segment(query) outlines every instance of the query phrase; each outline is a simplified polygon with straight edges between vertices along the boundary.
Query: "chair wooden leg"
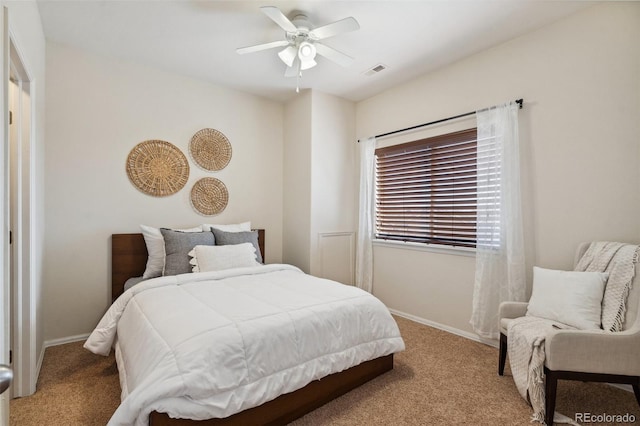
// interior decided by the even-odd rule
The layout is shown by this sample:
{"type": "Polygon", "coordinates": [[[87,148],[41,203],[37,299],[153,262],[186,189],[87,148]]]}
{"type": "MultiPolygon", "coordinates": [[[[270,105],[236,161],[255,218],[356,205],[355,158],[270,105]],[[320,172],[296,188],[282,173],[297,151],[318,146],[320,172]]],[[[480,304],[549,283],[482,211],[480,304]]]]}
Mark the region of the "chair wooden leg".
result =
{"type": "Polygon", "coordinates": [[[632,384],[633,390],[639,406],[640,404],[640,377],[639,377],[636,383],[632,384]]]}
{"type": "Polygon", "coordinates": [[[556,398],[557,382],[558,378],[554,371],[548,370],[545,366],[545,422],[547,426],[553,426],[553,421],[555,409],[556,398]]]}
{"type": "Polygon", "coordinates": [[[498,374],[501,376],[505,375],[504,374],[504,369],[506,360],[507,350],[507,336],[501,333],[500,332],[499,351],[499,369],[498,374]]]}

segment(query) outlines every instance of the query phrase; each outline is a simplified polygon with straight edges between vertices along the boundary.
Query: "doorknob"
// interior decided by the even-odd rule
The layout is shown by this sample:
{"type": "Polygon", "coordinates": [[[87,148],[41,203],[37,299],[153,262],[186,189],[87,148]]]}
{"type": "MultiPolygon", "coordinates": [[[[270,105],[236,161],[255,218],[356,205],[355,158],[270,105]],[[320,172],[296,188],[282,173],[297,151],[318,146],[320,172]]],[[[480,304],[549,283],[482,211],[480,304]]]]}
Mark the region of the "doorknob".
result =
{"type": "Polygon", "coordinates": [[[0,364],[0,394],[4,393],[9,387],[12,381],[13,373],[10,367],[5,365],[0,364]]]}

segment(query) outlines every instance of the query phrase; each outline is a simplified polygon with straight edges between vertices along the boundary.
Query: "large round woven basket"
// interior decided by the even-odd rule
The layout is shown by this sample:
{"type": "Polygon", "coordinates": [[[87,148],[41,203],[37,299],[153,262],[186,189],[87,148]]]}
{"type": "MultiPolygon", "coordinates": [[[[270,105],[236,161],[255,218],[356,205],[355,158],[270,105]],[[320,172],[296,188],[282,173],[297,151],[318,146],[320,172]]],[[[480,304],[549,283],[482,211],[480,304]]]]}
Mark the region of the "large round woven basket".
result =
{"type": "Polygon", "coordinates": [[[186,156],[175,146],[168,142],[160,140],[149,140],[140,143],[133,148],[127,157],[126,170],[130,181],[140,190],[149,195],[160,197],[171,195],[183,188],[187,182],[189,175],[189,165],[186,156]]]}
{"type": "Polygon", "coordinates": [[[209,216],[221,213],[227,206],[229,196],[228,191],[223,182],[216,178],[206,177],[197,181],[192,188],[190,196],[191,202],[195,210],[201,214],[209,216]]]}
{"type": "Polygon", "coordinates": [[[224,134],[217,130],[209,128],[205,128],[195,133],[190,142],[189,149],[191,156],[197,165],[208,171],[216,171],[221,170],[227,166],[231,159],[232,155],[232,148],[230,142],[224,134]]]}

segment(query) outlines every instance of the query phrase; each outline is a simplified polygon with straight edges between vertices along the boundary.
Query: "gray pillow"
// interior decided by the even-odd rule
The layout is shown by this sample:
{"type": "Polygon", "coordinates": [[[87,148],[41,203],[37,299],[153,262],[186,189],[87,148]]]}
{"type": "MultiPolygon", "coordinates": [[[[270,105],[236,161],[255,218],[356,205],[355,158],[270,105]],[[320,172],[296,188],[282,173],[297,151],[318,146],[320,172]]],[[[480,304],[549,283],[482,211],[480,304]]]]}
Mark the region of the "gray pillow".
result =
{"type": "Polygon", "coordinates": [[[165,249],[165,264],[163,274],[164,276],[175,275],[192,272],[192,267],[190,264],[190,258],[188,254],[196,245],[215,245],[215,238],[213,233],[208,231],[202,232],[184,232],[163,228],[160,231],[164,239],[165,249]]]}
{"type": "Polygon", "coordinates": [[[256,259],[259,263],[263,263],[263,261],[258,242],[258,231],[236,232],[227,232],[212,228],[211,231],[215,236],[215,241],[216,245],[232,245],[246,243],[248,242],[253,244],[256,250],[256,259]]]}

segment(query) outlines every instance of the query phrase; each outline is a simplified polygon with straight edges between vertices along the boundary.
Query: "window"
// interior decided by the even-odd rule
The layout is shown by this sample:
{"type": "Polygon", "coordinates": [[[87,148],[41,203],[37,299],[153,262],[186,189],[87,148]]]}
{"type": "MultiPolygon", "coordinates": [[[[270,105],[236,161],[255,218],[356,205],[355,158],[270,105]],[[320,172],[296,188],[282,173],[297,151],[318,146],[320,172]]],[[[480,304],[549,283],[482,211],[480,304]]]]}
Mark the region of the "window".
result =
{"type": "Polygon", "coordinates": [[[475,128],[379,149],[376,150],[376,224],[375,235],[377,239],[468,247],[476,247],[477,183],[477,132],[475,128]]]}

